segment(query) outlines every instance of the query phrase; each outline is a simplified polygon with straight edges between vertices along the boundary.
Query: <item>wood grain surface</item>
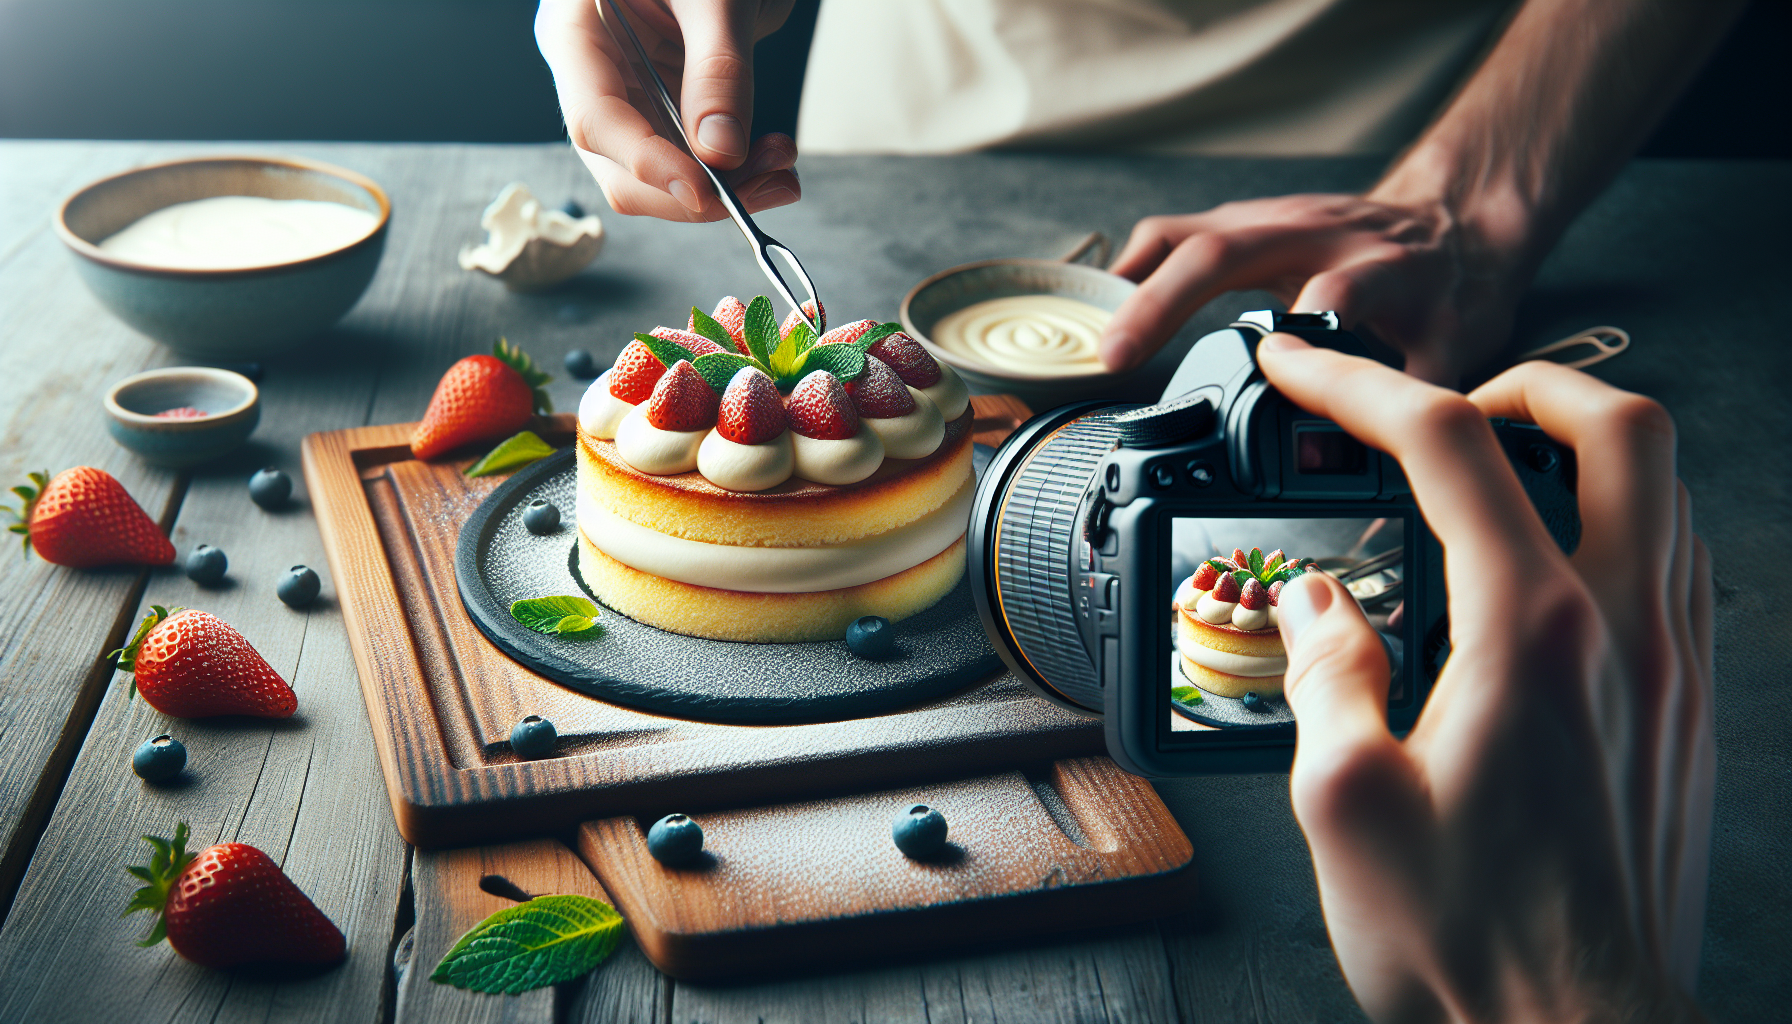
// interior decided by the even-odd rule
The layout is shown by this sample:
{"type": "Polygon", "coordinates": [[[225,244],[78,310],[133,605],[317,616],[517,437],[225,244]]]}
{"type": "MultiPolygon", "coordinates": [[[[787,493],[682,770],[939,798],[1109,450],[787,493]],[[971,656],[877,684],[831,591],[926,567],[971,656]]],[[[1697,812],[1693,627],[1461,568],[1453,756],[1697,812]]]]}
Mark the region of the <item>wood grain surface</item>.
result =
{"type": "MultiPolygon", "coordinates": [[[[644,326],[682,324],[689,306],[766,290],[731,229],[614,216],[566,146],[223,145],[0,141],[0,484],[82,463],[108,469],[188,549],[202,541],[227,548],[233,586],[205,592],[176,572],[76,572],[0,554],[0,1021],[419,1021],[419,1011],[399,1013],[393,951],[414,915],[408,881],[442,877],[396,833],[333,571],[317,607],[293,613],[271,599],[272,573],[299,560],[326,570],[308,495],[276,517],[242,499],[247,473],[270,462],[297,476],[305,434],[415,420],[448,365],[506,335],[557,373],[548,390],[561,409],[573,409],[584,386],[558,372],[559,356],[580,347],[604,364],[644,326]],[[369,294],[335,329],[264,365],[264,419],[245,453],[193,474],[148,468],[108,439],[99,403],[106,386],[133,371],[186,361],[129,332],[90,297],[49,228],[53,204],[83,183],[130,166],[200,152],[290,153],[340,164],[379,180],[395,200],[391,242],[369,294]],[[349,934],[349,962],[324,976],[293,983],[200,971],[162,949],[135,949],[142,923],[118,919],[146,833],[183,817],[203,841],[240,837],[266,848],[349,934]],[[196,604],[234,621],[299,691],[299,721],[175,723],[130,700],[103,658],[147,599],[196,604]],[[554,293],[518,296],[454,265],[460,244],[480,241],[479,211],[509,181],[524,180],[551,206],[569,197],[602,214],[610,241],[598,263],[554,293]],[[194,754],[185,784],[152,789],[128,773],[130,748],[172,725],[194,754]]],[[[1758,567],[1792,541],[1792,463],[1775,455],[1792,442],[1791,359],[1781,307],[1792,202],[1786,163],[1635,161],[1569,231],[1519,308],[1512,352],[1606,322],[1631,331],[1633,349],[1595,374],[1664,401],[1679,423],[1680,467],[1716,566],[1719,783],[1701,997],[1713,1020],[1777,1020],[1792,1001],[1792,940],[1782,908],[1792,901],[1792,774],[1791,578],[1758,567]]],[[[1155,924],[1099,928],[899,962],[878,956],[795,979],[724,986],[671,981],[631,943],[580,985],[497,1012],[533,1022],[1254,1021],[1361,1019],[1327,941],[1308,858],[1281,776],[1215,776],[1154,785],[1192,843],[1198,895],[1155,924]]],[[[1138,218],[1256,196],[1365,188],[1380,171],[1378,160],[1233,160],[1005,153],[939,158],[803,158],[804,202],[763,215],[763,226],[798,249],[837,314],[891,319],[909,287],[944,267],[991,257],[1057,255],[1094,227],[1123,238],[1138,218]]],[[[1266,298],[1230,293],[1199,312],[1164,356],[1266,298]]],[[[460,741],[439,739],[458,764],[487,755],[468,726],[460,741]]]]}

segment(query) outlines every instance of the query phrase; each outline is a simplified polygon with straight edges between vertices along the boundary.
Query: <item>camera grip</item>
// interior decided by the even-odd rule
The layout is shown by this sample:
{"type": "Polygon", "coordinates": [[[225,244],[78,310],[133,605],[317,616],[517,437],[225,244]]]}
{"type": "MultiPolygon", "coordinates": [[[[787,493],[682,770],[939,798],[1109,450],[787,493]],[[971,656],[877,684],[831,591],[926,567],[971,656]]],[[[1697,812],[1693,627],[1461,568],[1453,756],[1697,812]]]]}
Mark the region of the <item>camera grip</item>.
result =
{"type": "Polygon", "coordinates": [[[1496,418],[1490,422],[1526,493],[1545,526],[1565,554],[1571,555],[1579,545],[1581,526],[1575,492],[1577,467],[1574,450],[1551,440],[1540,428],[1496,418]]]}

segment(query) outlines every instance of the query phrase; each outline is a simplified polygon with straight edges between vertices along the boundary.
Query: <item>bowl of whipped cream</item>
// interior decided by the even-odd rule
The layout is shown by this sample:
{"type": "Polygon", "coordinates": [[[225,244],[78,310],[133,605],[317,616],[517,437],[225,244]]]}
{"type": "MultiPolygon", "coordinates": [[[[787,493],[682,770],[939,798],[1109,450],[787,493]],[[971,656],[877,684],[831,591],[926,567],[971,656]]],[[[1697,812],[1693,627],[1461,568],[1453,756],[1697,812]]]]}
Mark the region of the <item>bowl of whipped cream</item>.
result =
{"type": "Polygon", "coordinates": [[[90,183],[67,197],[53,222],[88,287],[107,308],[135,330],[185,355],[224,360],[250,359],[276,354],[330,327],[358,301],[373,278],[383,251],[392,206],[384,190],[363,175],[323,163],[288,157],[206,156],[140,167],[90,183]]]}
{"type": "Polygon", "coordinates": [[[1129,392],[1137,371],[1124,374],[1109,373],[1098,356],[1097,341],[1114,311],[1137,287],[1136,283],[1074,260],[1101,238],[1093,236],[1064,259],[995,259],[962,265],[937,273],[916,286],[902,300],[898,314],[905,331],[922,343],[935,357],[949,363],[979,391],[1013,393],[1038,410],[1082,398],[1117,397],[1129,392]]]}

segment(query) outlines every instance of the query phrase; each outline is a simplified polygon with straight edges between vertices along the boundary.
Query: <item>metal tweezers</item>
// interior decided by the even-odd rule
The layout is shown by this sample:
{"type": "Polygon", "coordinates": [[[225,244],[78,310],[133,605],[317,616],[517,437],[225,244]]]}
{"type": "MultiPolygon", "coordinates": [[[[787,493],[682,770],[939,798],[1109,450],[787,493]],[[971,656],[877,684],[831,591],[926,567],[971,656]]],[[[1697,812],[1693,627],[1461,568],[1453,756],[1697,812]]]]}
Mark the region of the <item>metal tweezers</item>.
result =
{"type": "MultiPolygon", "coordinates": [[[[791,250],[759,229],[730,187],[716,171],[697,159],[731,218],[752,246],[759,267],[778,293],[819,336],[821,329],[819,313],[822,307],[815,287],[799,260],[791,250]],[[806,289],[817,313],[813,318],[805,312],[769,256],[773,252],[780,254],[806,289]]],[[[600,15],[606,8],[609,16],[602,19],[625,58],[632,52],[629,62],[638,86],[649,99],[649,113],[658,134],[677,143],[696,160],[691,142],[685,131],[679,109],[651,61],[637,34],[614,0],[600,0],[600,15]],[[627,38],[626,44],[617,32],[618,24],[627,38]]]]}

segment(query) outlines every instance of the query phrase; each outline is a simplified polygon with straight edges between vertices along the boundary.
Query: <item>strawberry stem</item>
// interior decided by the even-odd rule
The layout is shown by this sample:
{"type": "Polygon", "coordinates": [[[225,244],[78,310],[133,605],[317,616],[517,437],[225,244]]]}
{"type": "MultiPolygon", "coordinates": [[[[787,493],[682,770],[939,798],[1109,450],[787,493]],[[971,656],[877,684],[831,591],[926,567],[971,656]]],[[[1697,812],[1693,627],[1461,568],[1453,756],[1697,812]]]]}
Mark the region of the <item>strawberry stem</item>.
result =
{"type": "Polygon", "coordinates": [[[553,412],[551,400],[543,386],[552,379],[550,374],[540,369],[527,354],[501,337],[494,345],[493,355],[518,373],[532,390],[534,411],[545,414],[553,412]]]}
{"type": "Polygon", "coordinates": [[[152,846],[153,853],[148,865],[126,867],[128,872],[147,884],[133,893],[121,917],[141,911],[150,911],[154,917],[154,923],[148,935],[137,945],[148,948],[159,943],[166,937],[165,909],[175,884],[188,865],[198,855],[185,849],[191,833],[188,824],[183,821],[178,823],[173,840],[148,835],[141,837],[152,846]]]}
{"type": "MultiPolygon", "coordinates": [[[[139,625],[130,642],[120,649],[110,652],[107,657],[117,659],[117,668],[124,672],[134,674],[136,658],[147,635],[154,627],[184,610],[178,607],[170,609],[160,605],[152,605],[139,625]]],[[[135,692],[135,682],[133,678],[131,690],[132,697],[135,692]]]]}
{"type": "Polygon", "coordinates": [[[30,522],[36,503],[49,482],[48,470],[28,473],[27,478],[30,484],[15,486],[9,490],[22,501],[17,511],[9,506],[0,506],[6,512],[18,520],[8,526],[8,531],[21,536],[22,557],[28,557],[31,549],[30,522]]]}

